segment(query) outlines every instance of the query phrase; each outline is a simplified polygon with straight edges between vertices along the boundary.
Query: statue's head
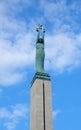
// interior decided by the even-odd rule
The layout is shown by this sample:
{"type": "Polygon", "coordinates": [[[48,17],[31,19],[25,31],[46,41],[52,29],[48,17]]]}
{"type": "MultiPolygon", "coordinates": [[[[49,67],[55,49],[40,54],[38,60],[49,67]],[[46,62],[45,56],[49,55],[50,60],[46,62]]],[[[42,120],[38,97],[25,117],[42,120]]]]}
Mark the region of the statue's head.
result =
{"type": "Polygon", "coordinates": [[[44,44],[44,39],[45,27],[44,29],[43,25],[39,24],[36,29],[36,30],[38,33],[37,39],[37,43],[41,43],[44,44]]]}

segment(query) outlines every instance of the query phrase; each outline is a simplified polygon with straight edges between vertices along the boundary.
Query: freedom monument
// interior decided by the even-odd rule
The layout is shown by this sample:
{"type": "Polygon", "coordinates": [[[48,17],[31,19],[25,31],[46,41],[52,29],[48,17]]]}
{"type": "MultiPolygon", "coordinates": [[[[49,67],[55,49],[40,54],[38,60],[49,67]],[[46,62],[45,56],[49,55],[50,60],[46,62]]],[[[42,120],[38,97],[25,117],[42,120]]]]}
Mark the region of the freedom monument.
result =
{"type": "Polygon", "coordinates": [[[35,60],[36,66],[36,72],[32,80],[31,85],[30,107],[30,130],[53,130],[52,117],[52,103],[51,86],[51,80],[49,75],[45,72],[44,67],[44,60],[45,56],[44,45],[44,38],[45,30],[43,26],[39,24],[36,29],[37,33],[36,48],[36,56],[35,60]]]}

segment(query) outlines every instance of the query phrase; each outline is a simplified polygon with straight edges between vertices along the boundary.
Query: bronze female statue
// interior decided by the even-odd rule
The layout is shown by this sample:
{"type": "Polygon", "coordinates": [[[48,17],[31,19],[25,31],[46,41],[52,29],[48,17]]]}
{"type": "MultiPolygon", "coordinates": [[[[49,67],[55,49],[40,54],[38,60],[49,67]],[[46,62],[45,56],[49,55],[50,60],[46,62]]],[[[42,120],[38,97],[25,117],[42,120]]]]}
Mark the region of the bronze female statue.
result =
{"type": "Polygon", "coordinates": [[[44,73],[44,60],[45,56],[44,47],[44,36],[45,30],[43,26],[44,25],[38,25],[38,27],[36,29],[37,33],[38,32],[36,44],[36,72],[39,72],[44,73]],[[42,31],[42,36],[40,36],[40,31],[42,31]]]}

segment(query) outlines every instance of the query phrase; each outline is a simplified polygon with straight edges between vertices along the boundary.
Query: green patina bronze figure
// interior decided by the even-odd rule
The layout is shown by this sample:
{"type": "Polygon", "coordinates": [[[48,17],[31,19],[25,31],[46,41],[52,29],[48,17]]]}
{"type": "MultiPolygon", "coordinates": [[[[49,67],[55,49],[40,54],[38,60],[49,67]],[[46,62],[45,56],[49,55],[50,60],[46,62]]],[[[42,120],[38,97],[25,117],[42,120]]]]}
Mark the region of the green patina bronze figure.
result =
{"type": "Polygon", "coordinates": [[[36,49],[36,58],[35,56],[36,64],[36,72],[33,78],[32,83],[33,84],[35,80],[35,79],[39,78],[37,79],[50,80],[50,78],[49,74],[46,73],[44,69],[44,60],[45,56],[44,45],[44,38],[45,30],[43,26],[44,25],[41,25],[39,24],[36,29],[37,33],[36,49]]]}
{"type": "Polygon", "coordinates": [[[44,47],[44,36],[45,30],[43,26],[44,25],[38,25],[36,29],[37,33],[38,33],[37,37],[36,46],[36,72],[39,72],[44,73],[44,60],[45,56],[44,47]]]}

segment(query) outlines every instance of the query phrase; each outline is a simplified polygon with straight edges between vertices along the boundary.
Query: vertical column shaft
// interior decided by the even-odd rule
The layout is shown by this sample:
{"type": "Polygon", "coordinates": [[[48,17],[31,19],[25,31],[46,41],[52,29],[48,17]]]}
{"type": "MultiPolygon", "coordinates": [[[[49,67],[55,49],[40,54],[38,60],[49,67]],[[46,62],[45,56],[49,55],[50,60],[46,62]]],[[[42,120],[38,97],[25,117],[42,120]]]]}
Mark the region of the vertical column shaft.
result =
{"type": "Polygon", "coordinates": [[[31,88],[31,103],[30,118],[30,130],[53,130],[52,117],[52,105],[51,90],[51,85],[50,80],[36,79],[35,80],[31,88]]]}

